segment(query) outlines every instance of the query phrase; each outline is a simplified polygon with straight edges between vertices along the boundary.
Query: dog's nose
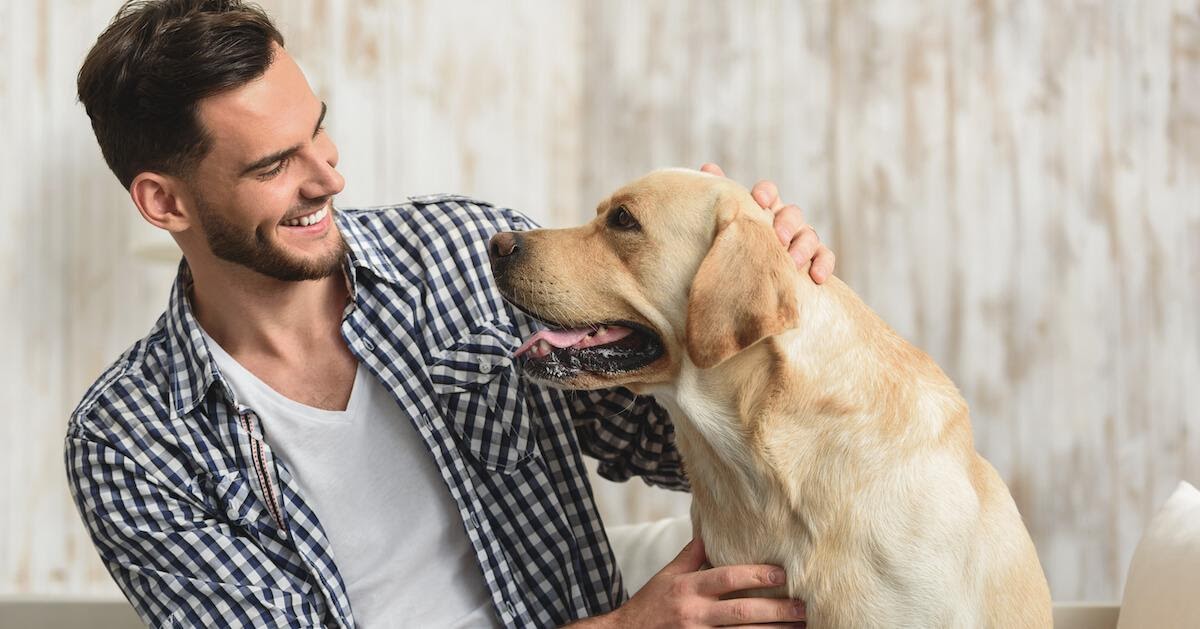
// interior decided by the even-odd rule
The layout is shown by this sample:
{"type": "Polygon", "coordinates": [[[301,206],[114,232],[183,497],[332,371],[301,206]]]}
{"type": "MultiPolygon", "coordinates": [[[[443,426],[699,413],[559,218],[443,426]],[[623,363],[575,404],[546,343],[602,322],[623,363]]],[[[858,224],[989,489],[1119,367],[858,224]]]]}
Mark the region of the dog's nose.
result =
{"type": "Polygon", "coordinates": [[[500,276],[517,257],[521,247],[521,238],[519,234],[512,232],[501,232],[496,234],[490,239],[488,249],[491,266],[495,275],[500,276]]]}
{"type": "Polygon", "coordinates": [[[515,254],[520,248],[519,238],[517,234],[513,232],[501,232],[494,235],[491,239],[489,245],[489,255],[493,262],[501,258],[506,258],[515,254]]]}

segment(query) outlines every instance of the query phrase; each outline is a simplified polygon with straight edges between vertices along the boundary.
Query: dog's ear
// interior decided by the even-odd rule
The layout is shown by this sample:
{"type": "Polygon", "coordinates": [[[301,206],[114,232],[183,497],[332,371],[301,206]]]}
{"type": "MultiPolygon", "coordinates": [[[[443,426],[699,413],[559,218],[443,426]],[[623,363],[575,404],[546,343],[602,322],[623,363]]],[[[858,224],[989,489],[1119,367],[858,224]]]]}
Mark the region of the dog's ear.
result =
{"type": "Polygon", "coordinates": [[[795,266],[769,224],[756,221],[745,215],[736,199],[721,198],[718,211],[716,236],[691,285],[686,325],[686,346],[691,361],[701,368],[713,367],[765,337],[776,334],[793,325],[797,319],[795,266]]]}

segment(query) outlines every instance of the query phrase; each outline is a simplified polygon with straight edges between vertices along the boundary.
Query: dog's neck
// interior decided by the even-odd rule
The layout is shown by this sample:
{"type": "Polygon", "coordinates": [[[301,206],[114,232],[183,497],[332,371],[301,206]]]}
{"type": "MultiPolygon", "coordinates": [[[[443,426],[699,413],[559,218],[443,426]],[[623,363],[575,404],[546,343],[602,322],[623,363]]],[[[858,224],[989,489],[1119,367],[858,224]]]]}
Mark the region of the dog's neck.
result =
{"type": "MultiPolygon", "coordinates": [[[[709,415],[735,419],[752,409],[744,407],[778,376],[776,370],[786,367],[791,370],[818,371],[824,369],[849,347],[855,344],[852,328],[846,324],[847,311],[845,302],[838,293],[850,290],[834,277],[825,286],[818,286],[806,279],[798,283],[796,301],[797,320],[785,330],[761,340],[708,370],[697,367],[685,353],[673,381],[646,386],[646,392],[682,413],[685,417],[702,425],[727,422],[705,421],[709,415]]],[[[732,439],[725,429],[713,427],[710,436],[717,442],[726,443],[732,439]]]]}
{"type": "Polygon", "coordinates": [[[751,440],[756,429],[757,407],[764,397],[764,391],[780,382],[781,370],[819,370],[832,359],[837,347],[850,343],[850,329],[838,323],[846,317],[839,300],[827,289],[808,282],[798,287],[797,302],[798,319],[794,325],[774,336],[763,339],[712,368],[701,369],[685,357],[674,380],[647,389],[669,412],[675,425],[677,441],[695,489],[698,483],[709,488],[702,477],[710,470],[725,480],[736,479],[742,487],[733,490],[743,496],[753,496],[763,469],[753,458],[751,440]],[[819,343],[811,341],[814,334],[821,337],[819,343]]]}
{"type": "MultiPolygon", "coordinates": [[[[724,492],[762,487],[767,469],[754,455],[755,441],[763,438],[763,431],[777,430],[779,425],[763,426],[765,411],[781,390],[811,392],[788,402],[787,421],[812,424],[797,427],[800,432],[830,422],[853,422],[866,431],[897,430],[903,433],[899,440],[915,442],[937,436],[946,418],[941,400],[959,399],[957,392],[932,361],[922,355],[895,361],[895,352],[916,351],[905,344],[838,279],[832,278],[820,286],[804,285],[797,298],[798,321],[788,329],[756,343],[713,368],[701,369],[685,358],[674,381],[648,389],[672,415],[679,447],[694,485],[707,485],[706,474],[727,484],[734,478],[741,487],[723,487],[724,492]],[[875,410],[885,405],[907,410],[894,426],[878,425],[879,419],[890,415],[875,410]],[[911,399],[895,400],[896,391],[917,392],[911,399]],[[896,389],[894,382],[904,382],[908,386],[896,389]],[[886,366],[863,369],[869,363],[886,366]]],[[[827,456],[815,451],[812,456],[827,456]]]]}
{"type": "MultiPolygon", "coordinates": [[[[675,426],[676,439],[695,486],[696,481],[703,483],[703,478],[696,478],[696,474],[705,475],[702,466],[718,466],[734,472],[728,478],[738,478],[748,491],[753,485],[754,466],[739,403],[739,387],[735,382],[714,377],[718,368],[702,370],[687,362],[682,367],[676,380],[652,391],[655,397],[668,411],[675,426]]],[[[746,351],[758,352],[754,347],[746,351]]]]}

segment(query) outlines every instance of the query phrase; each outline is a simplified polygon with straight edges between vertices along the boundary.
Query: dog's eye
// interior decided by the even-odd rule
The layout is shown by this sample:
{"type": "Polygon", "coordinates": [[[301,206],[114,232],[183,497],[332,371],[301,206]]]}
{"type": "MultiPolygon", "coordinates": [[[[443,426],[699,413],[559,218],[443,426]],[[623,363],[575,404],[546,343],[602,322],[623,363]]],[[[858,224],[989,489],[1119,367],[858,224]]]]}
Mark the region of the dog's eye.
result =
{"type": "Polygon", "coordinates": [[[623,230],[631,230],[640,228],[638,223],[631,213],[623,205],[609,213],[609,226],[623,230]]]}

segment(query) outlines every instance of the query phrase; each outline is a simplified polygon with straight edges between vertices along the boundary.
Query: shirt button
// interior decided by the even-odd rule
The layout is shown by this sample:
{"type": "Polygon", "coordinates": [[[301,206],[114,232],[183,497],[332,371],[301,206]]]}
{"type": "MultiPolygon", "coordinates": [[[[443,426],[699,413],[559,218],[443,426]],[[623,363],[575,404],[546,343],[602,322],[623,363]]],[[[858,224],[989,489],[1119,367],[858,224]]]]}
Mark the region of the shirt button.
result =
{"type": "Polygon", "coordinates": [[[374,344],[368,339],[363,339],[361,344],[365,350],[370,351],[374,350],[374,344]]]}
{"type": "Polygon", "coordinates": [[[492,367],[491,363],[485,361],[480,363],[479,368],[480,372],[485,374],[490,373],[492,367]]]}

